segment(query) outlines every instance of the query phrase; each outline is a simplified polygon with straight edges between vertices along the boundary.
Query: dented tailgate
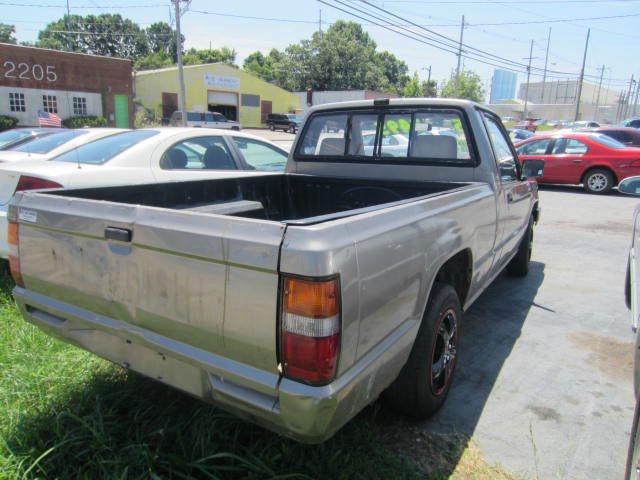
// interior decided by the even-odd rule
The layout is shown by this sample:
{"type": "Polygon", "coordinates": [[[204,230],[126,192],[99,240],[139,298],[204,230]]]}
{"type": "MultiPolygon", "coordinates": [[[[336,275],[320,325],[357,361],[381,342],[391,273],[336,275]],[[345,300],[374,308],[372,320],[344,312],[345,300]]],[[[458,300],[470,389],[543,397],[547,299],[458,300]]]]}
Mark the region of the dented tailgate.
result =
{"type": "Polygon", "coordinates": [[[11,207],[20,224],[20,259],[22,274],[28,290],[112,319],[116,319],[183,343],[277,375],[276,326],[278,287],[278,253],[285,226],[274,222],[194,213],[26,192],[16,196],[11,207]]]}

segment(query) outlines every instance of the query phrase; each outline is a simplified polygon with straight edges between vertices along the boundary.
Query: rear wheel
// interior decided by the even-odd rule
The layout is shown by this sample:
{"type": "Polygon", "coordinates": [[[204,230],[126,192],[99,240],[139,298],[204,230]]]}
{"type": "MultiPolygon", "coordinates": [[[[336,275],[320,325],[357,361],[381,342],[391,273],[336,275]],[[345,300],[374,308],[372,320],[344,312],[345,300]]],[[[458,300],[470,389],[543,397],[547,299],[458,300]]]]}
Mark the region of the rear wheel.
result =
{"type": "Polygon", "coordinates": [[[583,181],[583,185],[585,190],[590,193],[599,194],[607,193],[613,188],[615,181],[613,174],[608,170],[599,168],[588,171],[585,175],[583,181]]]}
{"type": "Polygon", "coordinates": [[[295,133],[296,130],[295,125],[291,124],[289,127],[288,131],[291,133],[295,133]]]}
{"type": "Polygon", "coordinates": [[[384,394],[385,399],[394,409],[403,414],[418,419],[424,419],[434,414],[443,404],[449,391],[457,361],[460,321],[462,315],[460,303],[456,292],[450,285],[436,282],[434,286],[414,344],[408,360],[397,378],[384,394]]]}
{"type": "Polygon", "coordinates": [[[275,131],[275,125],[272,123],[269,124],[269,128],[271,131],[275,131]]]}

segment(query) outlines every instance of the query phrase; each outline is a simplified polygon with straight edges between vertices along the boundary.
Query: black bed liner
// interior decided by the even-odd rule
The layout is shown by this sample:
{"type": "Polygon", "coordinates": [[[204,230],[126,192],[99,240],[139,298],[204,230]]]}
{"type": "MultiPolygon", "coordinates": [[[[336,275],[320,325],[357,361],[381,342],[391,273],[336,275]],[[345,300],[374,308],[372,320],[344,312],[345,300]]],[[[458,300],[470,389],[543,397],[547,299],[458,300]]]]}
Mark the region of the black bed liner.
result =
{"type": "Polygon", "coordinates": [[[48,194],[174,209],[181,209],[206,213],[215,213],[285,222],[292,224],[311,224],[373,210],[382,205],[389,206],[408,202],[424,196],[438,194],[469,185],[469,183],[443,182],[422,182],[373,179],[354,179],[282,173],[275,175],[174,182],[168,183],[49,191],[48,194]],[[215,208],[233,202],[232,208],[215,208]],[[256,202],[262,205],[260,209],[256,202]]]}

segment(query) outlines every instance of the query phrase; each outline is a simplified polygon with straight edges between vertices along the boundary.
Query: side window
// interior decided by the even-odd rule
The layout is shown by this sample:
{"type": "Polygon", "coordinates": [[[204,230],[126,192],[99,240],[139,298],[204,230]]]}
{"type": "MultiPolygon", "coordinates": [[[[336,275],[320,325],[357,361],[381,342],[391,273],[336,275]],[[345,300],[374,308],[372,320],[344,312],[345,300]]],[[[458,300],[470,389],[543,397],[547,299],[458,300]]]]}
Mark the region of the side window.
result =
{"type": "Polygon", "coordinates": [[[203,137],[190,138],[179,142],[171,146],[163,155],[160,161],[160,168],[167,170],[232,170],[237,169],[236,165],[226,145],[221,136],[205,136],[203,137]]]}
{"type": "Polygon", "coordinates": [[[543,155],[545,154],[550,143],[552,139],[542,139],[533,141],[520,146],[517,149],[517,153],[520,155],[543,155]]]}
{"type": "Polygon", "coordinates": [[[500,174],[502,182],[517,180],[518,177],[517,164],[510,146],[511,142],[504,134],[498,123],[499,121],[486,114],[483,117],[492,146],[495,158],[500,174]]]}
{"type": "Polygon", "coordinates": [[[246,162],[252,167],[257,170],[284,170],[287,160],[287,154],[267,144],[256,140],[240,137],[232,137],[232,140],[239,149],[246,162]]]}
{"type": "Polygon", "coordinates": [[[573,155],[579,155],[587,153],[588,149],[586,144],[578,140],[569,138],[570,139],[563,138],[563,139],[557,139],[552,154],[558,155],[562,154],[573,155]]]}
{"type": "Polygon", "coordinates": [[[640,128],[640,119],[638,120],[633,120],[630,122],[630,126],[634,128],[640,128]]]}

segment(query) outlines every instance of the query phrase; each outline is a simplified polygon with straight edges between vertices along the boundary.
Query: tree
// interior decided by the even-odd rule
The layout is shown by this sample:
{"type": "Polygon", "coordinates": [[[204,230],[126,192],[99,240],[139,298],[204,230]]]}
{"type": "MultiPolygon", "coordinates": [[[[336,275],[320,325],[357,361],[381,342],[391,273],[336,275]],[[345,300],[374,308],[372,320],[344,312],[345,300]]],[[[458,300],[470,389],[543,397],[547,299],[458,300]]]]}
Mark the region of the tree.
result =
{"type": "Polygon", "coordinates": [[[192,48],[185,52],[183,56],[183,63],[186,65],[192,65],[210,63],[225,63],[232,66],[236,66],[235,61],[237,53],[235,49],[231,49],[227,47],[223,47],[220,49],[209,49],[197,50],[192,48]]]}
{"type": "Polygon", "coordinates": [[[437,97],[437,82],[434,80],[429,80],[427,81],[423,81],[422,84],[422,88],[423,96],[426,97],[437,97]]]}
{"type": "Polygon", "coordinates": [[[423,89],[421,84],[419,80],[417,72],[414,72],[414,75],[406,83],[404,87],[403,94],[404,97],[423,97],[423,89]]]}
{"type": "Polygon", "coordinates": [[[15,34],[15,26],[10,24],[0,23],[0,42],[15,44],[16,40],[14,36],[15,34]]]}
{"type": "Polygon", "coordinates": [[[484,91],[480,76],[473,72],[468,70],[460,72],[458,95],[455,95],[455,71],[452,72],[449,80],[444,83],[441,92],[441,97],[454,97],[471,100],[479,102],[484,98],[484,91]]]}
{"type": "MultiPolygon", "coordinates": [[[[171,59],[174,63],[177,62],[177,51],[176,32],[167,22],[156,22],[146,28],[145,32],[147,39],[149,54],[157,54],[162,53],[171,59]]],[[[184,36],[182,36],[182,44],[184,41],[184,36]]]]}
{"type": "Polygon", "coordinates": [[[117,14],[103,14],[82,16],[76,15],[66,16],[49,24],[39,32],[36,46],[40,47],[98,55],[134,59],[145,56],[149,52],[146,34],[136,23],[117,14]]]}
{"type": "Polygon", "coordinates": [[[319,90],[368,89],[402,93],[408,78],[408,65],[387,51],[376,52],[377,45],[360,24],[354,22],[338,21],[323,33],[315,32],[312,37],[288,46],[283,52],[274,49],[267,56],[260,52],[254,52],[245,59],[244,68],[250,72],[285,89],[296,91],[301,91],[310,88],[319,90]]]}

